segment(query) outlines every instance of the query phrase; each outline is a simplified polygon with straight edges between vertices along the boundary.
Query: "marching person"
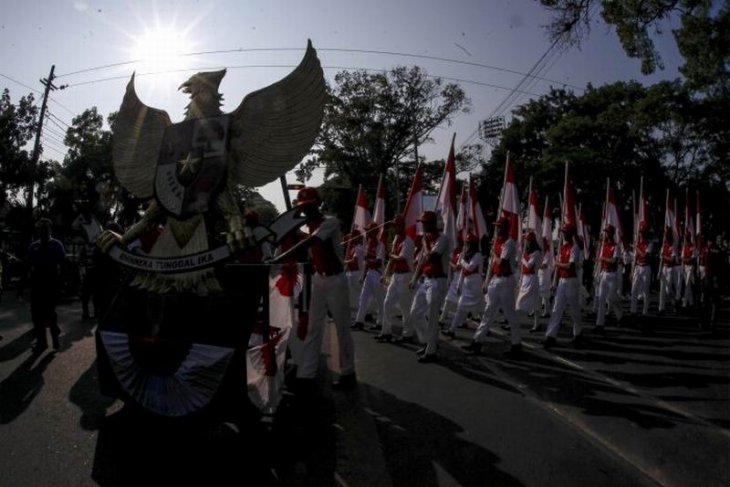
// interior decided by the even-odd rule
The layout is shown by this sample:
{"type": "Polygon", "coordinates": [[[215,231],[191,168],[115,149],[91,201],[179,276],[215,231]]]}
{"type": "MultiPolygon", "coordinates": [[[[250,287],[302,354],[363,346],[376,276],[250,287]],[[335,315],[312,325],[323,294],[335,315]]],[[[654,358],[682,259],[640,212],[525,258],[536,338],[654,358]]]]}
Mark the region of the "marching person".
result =
{"type": "Polygon", "coordinates": [[[385,247],[378,237],[379,224],[375,223],[371,223],[366,229],[365,256],[364,254],[365,268],[362,283],[362,287],[358,303],[358,310],[355,322],[351,329],[360,330],[364,329],[364,321],[371,302],[374,301],[378,316],[382,325],[384,294],[384,290],[381,284],[381,280],[385,256],[385,247]]]}
{"type": "Polygon", "coordinates": [[[336,248],[340,241],[338,219],[323,215],[320,210],[322,201],[317,189],[310,187],[305,187],[298,192],[296,204],[304,215],[309,234],[308,238],[301,245],[310,249],[313,271],[308,327],[304,338],[297,336],[292,339],[300,341],[299,351],[300,355],[297,371],[297,377],[301,390],[312,391],[320,359],[326,317],[328,312],[332,315],[336,329],[339,347],[340,378],[331,385],[335,388],[353,388],[357,385],[354,363],[354,346],[350,331],[349,293],[342,263],[336,248]]]}
{"type": "Polygon", "coordinates": [[[548,325],[545,339],[543,343],[544,348],[550,348],[556,345],[556,339],[564,312],[567,305],[573,325],[573,343],[577,345],[582,342],[582,333],[579,294],[580,290],[577,275],[577,270],[581,257],[581,251],[575,241],[575,225],[567,221],[561,228],[563,235],[563,243],[560,245],[555,266],[558,279],[557,287],[555,293],[553,308],[548,325]]]}
{"type": "Polygon", "coordinates": [[[65,250],[62,243],[51,236],[51,220],[41,217],[36,226],[39,238],[30,244],[26,261],[28,266],[30,281],[30,296],[31,316],[36,339],[33,349],[34,353],[40,353],[48,347],[46,328],[50,329],[53,348],[57,351],[60,347],[59,337],[60,331],[57,320],[56,307],[60,296],[63,266],[65,257],[65,250]]]}
{"type": "Polygon", "coordinates": [[[673,233],[671,227],[666,227],[664,235],[664,243],[661,250],[660,291],[658,309],[659,315],[663,314],[666,308],[666,300],[674,298],[676,303],[679,299],[679,268],[678,253],[673,241],[673,233]]]}
{"type": "Polygon", "coordinates": [[[637,311],[637,300],[640,295],[642,298],[642,316],[647,316],[649,307],[649,295],[651,279],[651,271],[650,258],[653,251],[653,244],[648,238],[648,224],[643,220],[639,226],[639,233],[634,251],[634,269],[632,277],[630,308],[630,314],[635,315],[637,311]]]}
{"type": "Polygon", "coordinates": [[[439,324],[440,328],[445,328],[452,317],[455,309],[459,300],[457,289],[460,266],[460,259],[464,246],[463,237],[459,231],[457,234],[457,247],[452,250],[449,266],[449,275],[450,281],[448,285],[448,290],[443,305],[442,311],[439,320],[439,324]]]}
{"type": "Polygon", "coordinates": [[[438,322],[439,310],[446,293],[446,272],[449,256],[449,239],[438,231],[436,213],[432,211],[424,211],[419,220],[422,224],[424,232],[418,265],[409,286],[412,290],[416,287],[419,280],[423,274],[423,281],[416,290],[410,312],[411,325],[416,332],[421,343],[426,345],[418,351],[418,361],[422,363],[436,362],[437,358],[438,331],[438,322]]]}
{"type": "Polygon", "coordinates": [[[539,279],[537,274],[537,270],[541,265],[543,259],[541,250],[538,244],[535,232],[531,231],[525,235],[526,247],[521,260],[521,272],[519,290],[515,306],[517,311],[521,311],[533,316],[533,325],[530,331],[532,332],[539,331],[537,312],[540,306],[540,294],[539,279]]]}
{"type": "Polygon", "coordinates": [[[382,278],[383,284],[389,279],[383,306],[382,323],[382,331],[374,338],[379,342],[383,343],[392,341],[392,327],[398,310],[402,317],[402,333],[399,341],[411,340],[413,335],[409,320],[413,294],[409,286],[412,276],[412,266],[415,249],[415,243],[405,232],[405,221],[402,214],[397,214],[393,220],[395,235],[392,245],[386,274],[382,278]]]}
{"type": "Polygon", "coordinates": [[[481,351],[482,345],[488,335],[491,324],[500,308],[508,321],[511,337],[511,347],[508,354],[517,356],[521,350],[521,338],[519,324],[515,310],[515,279],[512,264],[516,254],[516,241],[510,237],[510,219],[501,216],[495,223],[497,235],[495,241],[490,262],[491,266],[491,275],[485,283],[487,296],[486,303],[479,326],[475,332],[471,343],[461,348],[478,355],[481,351]]]}
{"type": "Polygon", "coordinates": [[[694,306],[694,295],[693,288],[695,284],[695,264],[696,258],[695,251],[695,247],[692,242],[690,230],[686,230],[684,242],[682,248],[681,256],[682,262],[682,270],[681,279],[684,285],[684,291],[682,297],[682,304],[683,308],[694,306]]]}
{"type": "Polygon", "coordinates": [[[552,242],[543,236],[543,242],[544,256],[538,270],[538,274],[540,301],[542,311],[540,317],[545,318],[549,316],[551,294],[552,278],[554,270],[554,263],[555,259],[554,255],[552,242]]]}
{"type": "Polygon", "coordinates": [[[357,312],[357,307],[362,287],[362,277],[364,265],[364,248],[362,244],[362,235],[358,229],[353,228],[352,232],[345,235],[346,249],[345,261],[351,311],[357,312]]]}
{"type": "Polygon", "coordinates": [[[443,330],[442,334],[452,339],[456,336],[455,331],[465,323],[469,313],[476,314],[484,308],[484,294],[482,290],[482,278],[483,258],[479,246],[479,239],[475,234],[469,233],[466,238],[466,246],[465,251],[461,253],[459,265],[460,270],[458,276],[454,277],[457,282],[456,291],[458,298],[456,310],[448,330],[443,330]]]}
{"type": "Polygon", "coordinates": [[[614,312],[617,322],[621,322],[622,312],[619,296],[619,292],[621,285],[620,276],[618,270],[621,257],[620,247],[615,238],[616,230],[613,225],[607,224],[604,230],[604,237],[597,263],[600,267],[596,292],[597,305],[596,326],[597,333],[605,333],[605,317],[607,309],[614,312]]]}

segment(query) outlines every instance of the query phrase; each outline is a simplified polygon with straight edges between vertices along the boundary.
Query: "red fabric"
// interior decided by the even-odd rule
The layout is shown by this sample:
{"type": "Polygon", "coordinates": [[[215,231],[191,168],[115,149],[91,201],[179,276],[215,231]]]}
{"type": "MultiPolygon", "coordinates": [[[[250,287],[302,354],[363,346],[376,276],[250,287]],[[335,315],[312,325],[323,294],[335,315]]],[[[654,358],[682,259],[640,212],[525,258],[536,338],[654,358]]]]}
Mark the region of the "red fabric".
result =
{"type": "Polygon", "coordinates": [[[690,263],[693,258],[694,254],[694,247],[695,246],[690,243],[688,243],[683,246],[682,253],[683,262],[686,263],[690,263]]]}
{"type": "MultiPolygon", "coordinates": [[[[612,242],[605,242],[602,247],[601,258],[606,258],[608,259],[613,258],[616,248],[616,244],[612,242]]],[[[601,261],[601,271],[613,272],[617,271],[618,267],[618,261],[611,264],[601,261]]]]}
{"type": "MultiPolygon", "coordinates": [[[[410,272],[410,267],[408,262],[404,260],[393,260],[392,268],[393,272],[398,273],[410,272]]],[[[397,235],[392,248],[392,253],[399,256],[402,250],[403,243],[405,240],[405,236],[397,235]]]]}
{"type": "Polygon", "coordinates": [[[662,262],[664,266],[671,267],[677,265],[672,258],[673,250],[673,244],[665,243],[662,249],[662,262]]]}
{"type": "MultiPolygon", "coordinates": [[[[521,273],[524,275],[531,275],[535,274],[535,268],[533,267],[528,267],[523,264],[521,266],[521,273]]],[[[529,261],[529,260],[531,256],[534,252],[532,253],[526,253],[524,257],[524,260],[529,261]]]]}
{"type": "MultiPolygon", "coordinates": [[[[441,258],[431,260],[427,255],[422,271],[425,276],[435,278],[446,277],[441,258]]],[[[439,236],[438,231],[425,234],[424,238],[427,244],[422,251],[428,251],[428,249],[432,248],[439,236]]]]}
{"type": "MultiPolygon", "coordinates": [[[[311,248],[313,266],[316,272],[326,275],[334,275],[342,272],[342,265],[335,251],[332,239],[328,239],[325,241],[315,238],[311,248]]],[[[308,226],[311,235],[323,222],[323,216],[318,219],[311,222],[308,226]]]]}
{"type": "Polygon", "coordinates": [[[281,266],[281,271],[279,276],[275,283],[275,286],[282,296],[290,297],[294,295],[294,290],[298,282],[299,270],[297,263],[286,263],[281,266]]]}
{"type": "Polygon", "coordinates": [[[500,258],[506,240],[501,237],[498,237],[495,242],[494,249],[495,254],[495,258],[492,264],[492,275],[499,277],[506,277],[512,275],[512,271],[510,263],[500,258]]]}
{"type": "MultiPolygon", "coordinates": [[[[569,263],[573,244],[568,241],[560,246],[558,257],[558,262],[565,264],[569,263]]],[[[577,277],[575,266],[571,268],[558,268],[558,276],[561,278],[573,278],[577,277]]]]}
{"type": "Polygon", "coordinates": [[[649,243],[646,239],[640,239],[637,243],[637,249],[641,251],[645,255],[639,255],[637,251],[636,259],[636,263],[643,266],[649,264],[649,257],[646,253],[648,249],[649,243]]]}
{"type": "Polygon", "coordinates": [[[366,256],[366,265],[367,269],[372,269],[379,270],[382,266],[382,262],[378,259],[377,254],[377,250],[379,242],[378,240],[367,239],[366,256]]]}

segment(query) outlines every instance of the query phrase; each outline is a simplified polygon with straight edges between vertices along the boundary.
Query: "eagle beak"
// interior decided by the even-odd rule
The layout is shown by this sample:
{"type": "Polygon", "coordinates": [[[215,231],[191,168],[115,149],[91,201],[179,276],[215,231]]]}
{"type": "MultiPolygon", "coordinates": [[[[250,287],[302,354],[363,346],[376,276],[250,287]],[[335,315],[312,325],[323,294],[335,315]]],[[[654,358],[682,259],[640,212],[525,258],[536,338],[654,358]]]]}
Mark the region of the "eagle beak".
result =
{"type": "Polygon", "coordinates": [[[190,91],[191,85],[189,81],[186,81],[178,87],[178,90],[180,90],[184,93],[186,94],[190,94],[192,92],[190,91]]]}

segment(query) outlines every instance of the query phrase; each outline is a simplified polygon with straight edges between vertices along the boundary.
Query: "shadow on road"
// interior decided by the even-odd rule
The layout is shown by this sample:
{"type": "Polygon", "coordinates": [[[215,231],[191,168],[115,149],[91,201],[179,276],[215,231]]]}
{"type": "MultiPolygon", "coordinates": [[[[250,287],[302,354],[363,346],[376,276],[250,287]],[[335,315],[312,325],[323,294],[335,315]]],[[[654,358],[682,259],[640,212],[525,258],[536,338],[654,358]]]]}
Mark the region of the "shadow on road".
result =
{"type": "Polygon", "coordinates": [[[365,396],[369,408],[375,416],[378,434],[387,466],[393,485],[418,485],[423,487],[440,485],[445,480],[440,477],[435,465],[441,466],[460,486],[517,486],[522,485],[518,480],[499,468],[500,458],[490,451],[463,438],[465,432],[458,424],[415,403],[404,401],[383,390],[360,384],[360,393],[365,396]]]}
{"type": "Polygon", "coordinates": [[[34,339],[34,334],[32,329],[31,328],[13,340],[8,342],[3,341],[4,345],[0,349],[0,362],[4,362],[12,360],[18,357],[30,348],[34,339]]]}
{"type": "Polygon", "coordinates": [[[13,421],[25,411],[43,387],[44,383],[43,373],[55,357],[55,352],[45,354],[38,362],[39,355],[33,354],[20,365],[13,373],[0,383],[0,424],[7,424],[13,421]]]}
{"type": "Polygon", "coordinates": [[[99,429],[108,409],[115,401],[113,398],[102,395],[99,389],[99,383],[96,359],[85,372],[81,375],[77,381],[72,387],[69,393],[69,400],[81,409],[82,415],[80,421],[80,426],[85,430],[93,431],[99,429]]]}

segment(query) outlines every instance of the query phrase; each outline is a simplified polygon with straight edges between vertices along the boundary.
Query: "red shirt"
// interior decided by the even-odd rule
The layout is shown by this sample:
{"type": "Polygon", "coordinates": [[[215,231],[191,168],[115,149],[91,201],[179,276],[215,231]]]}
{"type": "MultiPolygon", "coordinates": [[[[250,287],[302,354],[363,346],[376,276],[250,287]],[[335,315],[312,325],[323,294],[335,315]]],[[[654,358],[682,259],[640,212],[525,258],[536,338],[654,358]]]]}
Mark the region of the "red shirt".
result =
{"type": "MultiPolygon", "coordinates": [[[[311,247],[312,260],[314,269],[318,273],[329,276],[338,274],[343,272],[343,267],[341,262],[335,251],[332,237],[325,240],[315,238],[311,247]]],[[[325,218],[321,217],[309,223],[308,227],[311,234],[320,227],[325,218]]]]}
{"type": "MultiPolygon", "coordinates": [[[[558,257],[558,262],[564,264],[569,264],[574,244],[571,242],[566,242],[561,245],[559,250],[558,257]]],[[[559,278],[576,278],[577,276],[575,266],[567,268],[558,268],[558,274],[559,278]]]]}
{"type": "Polygon", "coordinates": [[[357,253],[357,246],[354,242],[349,245],[346,258],[347,262],[347,271],[359,271],[359,265],[358,260],[356,255],[357,253]]]}
{"type": "Polygon", "coordinates": [[[672,267],[677,265],[673,258],[674,251],[673,244],[665,243],[662,249],[662,261],[663,265],[668,267],[672,267]]]}
{"type": "MultiPolygon", "coordinates": [[[[394,273],[405,273],[410,271],[410,267],[408,262],[404,259],[398,259],[392,261],[392,269],[394,273]]],[[[406,237],[401,235],[396,235],[392,248],[392,254],[396,255],[400,255],[402,251],[403,244],[406,237]]]]}
{"type": "Polygon", "coordinates": [[[690,243],[688,243],[683,246],[682,253],[683,262],[686,264],[691,264],[691,262],[694,256],[694,245],[690,243]]]}
{"type": "MultiPolygon", "coordinates": [[[[535,274],[535,267],[529,267],[523,264],[521,266],[521,271],[522,275],[530,275],[535,274]]],[[[534,254],[535,250],[531,253],[526,253],[523,257],[523,261],[528,261],[529,263],[530,257],[530,256],[534,254]]]]}
{"type": "MultiPolygon", "coordinates": [[[[610,259],[612,258],[617,259],[616,254],[615,256],[617,244],[612,242],[604,242],[602,247],[601,258],[610,259]]],[[[618,268],[618,263],[616,259],[613,263],[608,263],[604,261],[601,261],[601,270],[608,272],[616,272],[618,268]]]]}
{"type": "Polygon", "coordinates": [[[648,252],[649,244],[648,240],[640,239],[637,243],[636,264],[642,266],[649,265],[649,257],[648,252]],[[644,255],[640,255],[638,251],[642,251],[640,252],[644,255]]]}
{"type": "Polygon", "coordinates": [[[492,275],[499,277],[506,277],[512,275],[512,270],[509,261],[500,257],[502,254],[503,248],[507,240],[500,237],[498,237],[495,242],[494,251],[495,255],[495,259],[492,264],[492,275]]]}
{"type": "Polygon", "coordinates": [[[375,239],[368,239],[366,243],[366,265],[367,269],[373,269],[378,270],[382,268],[382,263],[378,257],[377,253],[378,249],[379,241],[375,239]]]}
{"type": "MultiPolygon", "coordinates": [[[[424,257],[426,258],[422,271],[425,276],[435,278],[446,277],[441,258],[434,259],[430,259],[428,255],[424,257]]],[[[439,236],[439,232],[432,232],[424,235],[423,239],[425,243],[422,247],[421,251],[430,253],[430,249],[434,246],[439,236]]]]}

